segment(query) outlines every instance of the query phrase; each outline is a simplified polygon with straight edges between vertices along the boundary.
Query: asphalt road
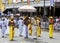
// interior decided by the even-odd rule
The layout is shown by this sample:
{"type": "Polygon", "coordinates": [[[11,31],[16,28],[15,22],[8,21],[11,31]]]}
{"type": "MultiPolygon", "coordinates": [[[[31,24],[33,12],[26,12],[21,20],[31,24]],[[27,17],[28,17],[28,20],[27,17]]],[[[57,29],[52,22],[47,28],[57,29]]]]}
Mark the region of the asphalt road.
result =
{"type": "Polygon", "coordinates": [[[19,30],[17,29],[15,29],[15,32],[14,41],[9,41],[9,36],[6,36],[5,34],[5,38],[3,38],[1,37],[2,33],[1,35],[1,28],[0,31],[0,43],[60,43],[60,33],[56,32],[54,32],[54,36],[53,39],[50,39],[48,33],[49,32],[43,31],[42,30],[41,37],[37,37],[37,40],[33,39],[33,36],[29,36],[29,38],[28,39],[24,39],[24,38],[19,36],[19,30]]]}

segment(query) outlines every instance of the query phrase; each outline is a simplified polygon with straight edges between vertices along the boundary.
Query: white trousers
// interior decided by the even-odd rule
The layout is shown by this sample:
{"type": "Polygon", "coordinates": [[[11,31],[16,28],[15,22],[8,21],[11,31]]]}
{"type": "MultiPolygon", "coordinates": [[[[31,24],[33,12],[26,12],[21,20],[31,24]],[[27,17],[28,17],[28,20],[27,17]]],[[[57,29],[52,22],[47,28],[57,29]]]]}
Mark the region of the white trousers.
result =
{"type": "Polygon", "coordinates": [[[7,26],[7,30],[6,28],[5,34],[9,34],[9,26],[7,26]]]}
{"type": "Polygon", "coordinates": [[[5,27],[2,27],[2,31],[0,32],[2,32],[2,36],[4,36],[6,29],[5,27]]]}

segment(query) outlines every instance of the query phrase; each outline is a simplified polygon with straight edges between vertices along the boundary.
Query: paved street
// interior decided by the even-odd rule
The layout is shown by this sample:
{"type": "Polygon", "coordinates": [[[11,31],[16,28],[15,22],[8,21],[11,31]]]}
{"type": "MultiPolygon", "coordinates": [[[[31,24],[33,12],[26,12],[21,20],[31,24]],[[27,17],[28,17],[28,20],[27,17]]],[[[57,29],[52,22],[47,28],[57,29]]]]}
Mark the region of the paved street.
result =
{"type": "Polygon", "coordinates": [[[49,32],[42,31],[41,37],[36,39],[38,40],[37,41],[32,38],[34,37],[30,36],[29,35],[29,39],[24,39],[23,37],[19,37],[19,34],[18,29],[15,29],[16,32],[15,33],[14,41],[9,41],[9,40],[8,36],[5,36],[5,38],[1,38],[1,29],[0,32],[0,43],[59,43],[60,41],[60,33],[56,32],[54,34],[54,38],[52,39],[49,38],[48,33],[49,32]]]}

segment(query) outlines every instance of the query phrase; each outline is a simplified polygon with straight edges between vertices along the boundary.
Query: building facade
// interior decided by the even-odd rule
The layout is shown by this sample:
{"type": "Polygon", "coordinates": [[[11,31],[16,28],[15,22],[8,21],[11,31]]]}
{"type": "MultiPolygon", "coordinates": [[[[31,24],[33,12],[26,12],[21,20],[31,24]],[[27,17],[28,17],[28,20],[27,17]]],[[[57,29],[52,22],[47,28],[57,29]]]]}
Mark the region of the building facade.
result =
{"type": "MultiPolygon", "coordinates": [[[[47,16],[52,15],[53,16],[55,12],[56,11],[54,11],[57,6],[56,7],[56,2],[60,2],[57,0],[58,1],[54,0],[53,1],[51,0],[30,0],[30,5],[35,7],[37,10],[36,14],[37,13],[39,15],[44,15],[44,13],[45,12],[45,16],[46,14],[47,16]],[[45,11],[44,12],[44,10],[45,7],[45,11]]],[[[24,5],[27,5],[27,0],[4,0],[1,2],[5,5],[5,9],[12,9],[16,9],[24,5]]],[[[14,11],[15,10],[13,10],[13,11],[14,11]]]]}
{"type": "Polygon", "coordinates": [[[55,16],[58,16],[59,18],[60,14],[60,0],[55,0],[55,16]]]}

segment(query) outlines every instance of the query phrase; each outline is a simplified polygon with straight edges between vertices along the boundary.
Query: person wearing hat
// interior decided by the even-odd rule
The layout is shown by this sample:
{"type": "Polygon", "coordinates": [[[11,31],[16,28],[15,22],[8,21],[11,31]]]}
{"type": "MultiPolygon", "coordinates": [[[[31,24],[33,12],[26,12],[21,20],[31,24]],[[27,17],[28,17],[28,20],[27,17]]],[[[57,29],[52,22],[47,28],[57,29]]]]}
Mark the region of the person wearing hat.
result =
{"type": "Polygon", "coordinates": [[[4,38],[4,36],[7,26],[6,27],[5,17],[2,17],[1,25],[2,33],[2,38],[4,38]]]}
{"type": "Polygon", "coordinates": [[[26,17],[24,20],[23,29],[23,33],[22,34],[24,38],[28,38],[28,19],[30,18],[26,17]]]}
{"type": "Polygon", "coordinates": [[[14,35],[14,25],[15,27],[14,17],[12,15],[9,21],[9,25],[8,23],[9,27],[9,37],[10,41],[13,41],[14,35]]]}
{"type": "Polygon", "coordinates": [[[54,26],[54,20],[52,16],[50,16],[49,19],[49,37],[52,38],[53,38],[54,26]]]}
{"type": "Polygon", "coordinates": [[[40,37],[41,35],[41,26],[40,19],[41,18],[37,17],[37,36],[40,37]]]}

